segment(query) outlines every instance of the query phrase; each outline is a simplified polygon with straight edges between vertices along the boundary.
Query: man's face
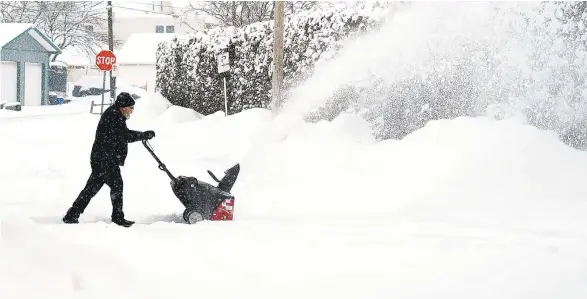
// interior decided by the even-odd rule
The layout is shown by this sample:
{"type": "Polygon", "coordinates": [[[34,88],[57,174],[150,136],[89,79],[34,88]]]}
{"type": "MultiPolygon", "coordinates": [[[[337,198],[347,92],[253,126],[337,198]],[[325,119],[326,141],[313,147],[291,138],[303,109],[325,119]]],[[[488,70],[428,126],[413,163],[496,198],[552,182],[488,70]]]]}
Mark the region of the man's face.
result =
{"type": "Polygon", "coordinates": [[[134,110],[134,106],[130,106],[132,107],[124,107],[120,108],[120,110],[123,115],[127,120],[128,118],[129,120],[130,116],[134,110]]]}

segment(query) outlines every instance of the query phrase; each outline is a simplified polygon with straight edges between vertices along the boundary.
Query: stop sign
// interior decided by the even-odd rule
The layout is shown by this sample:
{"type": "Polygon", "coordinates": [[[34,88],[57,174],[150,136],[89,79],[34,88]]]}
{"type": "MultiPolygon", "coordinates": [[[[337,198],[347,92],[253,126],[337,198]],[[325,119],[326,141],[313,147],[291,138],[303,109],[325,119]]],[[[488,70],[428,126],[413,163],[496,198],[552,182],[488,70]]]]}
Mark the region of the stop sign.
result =
{"type": "Polygon", "coordinates": [[[109,71],[113,68],[112,67],[116,62],[116,57],[112,51],[106,50],[101,50],[96,56],[96,60],[95,62],[98,68],[103,71],[109,71]]]}

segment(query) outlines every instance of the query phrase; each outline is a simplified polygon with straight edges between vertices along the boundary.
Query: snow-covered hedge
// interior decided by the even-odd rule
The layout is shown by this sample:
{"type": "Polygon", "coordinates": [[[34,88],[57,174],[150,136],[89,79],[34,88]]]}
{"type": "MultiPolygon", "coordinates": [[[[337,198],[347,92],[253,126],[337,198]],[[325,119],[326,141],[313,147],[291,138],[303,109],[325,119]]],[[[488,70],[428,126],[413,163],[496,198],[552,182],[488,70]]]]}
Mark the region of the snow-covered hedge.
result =
{"type": "MultiPolygon", "coordinates": [[[[223,81],[217,74],[216,54],[229,47],[234,47],[230,76],[227,82],[229,114],[255,107],[266,108],[270,105],[273,43],[273,21],[254,23],[241,28],[216,28],[181,38],[177,38],[160,44],[157,53],[157,89],[174,104],[191,108],[205,115],[224,109],[223,81]]],[[[309,76],[318,61],[331,59],[340,48],[347,37],[356,37],[363,32],[373,30],[381,24],[386,14],[393,5],[389,3],[380,4],[361,8],[334,8],[324,11],[304,12],[285,19],[284,44],[284,89],[291,88],[309,76]]]]}

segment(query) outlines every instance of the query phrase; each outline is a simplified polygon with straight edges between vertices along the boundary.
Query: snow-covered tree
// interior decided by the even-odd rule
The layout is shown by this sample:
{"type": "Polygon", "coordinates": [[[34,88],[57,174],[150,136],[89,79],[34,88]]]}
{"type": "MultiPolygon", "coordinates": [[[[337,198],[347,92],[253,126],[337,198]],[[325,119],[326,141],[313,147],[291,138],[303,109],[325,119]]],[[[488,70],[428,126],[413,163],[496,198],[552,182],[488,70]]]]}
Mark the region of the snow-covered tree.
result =
{"type": "MultiPolygon", "coordinates": [[[[215,19],[223,26],[229,26],[242,27],[253,23],[271,20],[274,19],[275,1],[205,1],[201,2],[190,3],[187,7],[182,9],[184,14],[188,14],[192,13],[209,16],[215,19]]],[[[314,9],[322,4],[316,1],[286,1],[284,4],[284,14],[288,16],[301,11],[314,9]]]]}
{"type": "MultiPolygon", "coordinates": [[[[201,113],[208,114],[224,109],[224,100],[222,79],[217,74],[216,55],[225,49],[230,48],[234,49],[228,87],[229,112],[234,113],[246,109],[256,107],[268,108],[271,97],[271,85],[273,44],[273,20],[255,23],[242,27],[219,27],[162,43],[157,51],[157,89],[174,104],[192,108],[201,113]]],[[[358,35],[376,28],[381,24],[382,18],[374,17],[366,11],[338,8],[326,10],[304,11],[286,18],[284,37],[284,84],[286,89],[295,86],[312,74],[316,61],[332,59],[346,38],[358,35]]],[[[388,6],[373,9],[386,10],[388,6]]]]}

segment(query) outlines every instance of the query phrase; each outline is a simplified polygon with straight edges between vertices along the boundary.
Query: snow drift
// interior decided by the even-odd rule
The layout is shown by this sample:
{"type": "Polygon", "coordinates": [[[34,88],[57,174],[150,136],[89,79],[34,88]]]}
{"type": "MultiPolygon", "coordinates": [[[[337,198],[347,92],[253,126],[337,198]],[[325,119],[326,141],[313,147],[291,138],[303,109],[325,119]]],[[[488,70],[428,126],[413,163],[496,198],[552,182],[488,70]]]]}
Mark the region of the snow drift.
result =
{"type": "Polygon", "coordinates": [[[561,143],[554,132],[543,131],[511,120],[506,121],[463,117],[452,120],[433,121],[399,141],[392,140],[374,143],[366,121],[362,127],[355,120],[352,126],[343,125],[355,119],[346,117],[336,119],[331,123],[308,124],[297,128],[283,141],[251,154],[243,164],[243,173],[246,177],[235,189],[240,198],[251,198],[240,205],[239,217],[271,215],[276,218],[283,217],[311,221],[314,216],[359,219],[376,217],[473,225],[512,226],[526,227],[567,225],[571,227],[584,222],[581,218],[587,210],[584,194],[580,191],[583,179],[587,173],[587,153],[575,150],[561,143]]]}
{"type": "MultiPolygon", "coordinates": [[[[88,115],[60,116],[4,124],[0,133],[2,156],[27,156],[26,163],[8,159],[0,171],[0,226],[0,296],[8,298],[36,298],[41,292],[45,298],[96,298],[122,295],[128,298],[158,298],[183,297],[197,289],[199,295],[209,298],[289,298],[314,297],[361,298],[412,298],[416,297],[467,298],[583,298],[587,293],[584,282],[587,244],[583,232],[586,209],[582,181],[587,168],[587,155],[562,144],[553,134],[513,121],[497,121],[485,118],[462,118],[432,122],[400,141],[375,142],[369,124],[352,114],[314,124],[297,124],[280,141],[259,138],[274,121],[268,110],[256,109],[226,117],[219,113],[199,119],[161,126],[151,144],[173,173],[194,175],[210,182],[205,170],[221,171],[236,161],[242,162],[241,177],[232,191],[237,196],[235,221],[187,226],[181,222],[181,205],[171,193],[167,179],[141,144],[132,144],[123,175],[125,179],[125,213],[138,223],[130,230],[109,224],[110,203],[107,188],[99,193],[76,226],[58,224],[63,213],[81,189],[89,172],[88,155],[97,118],[88,115]],[[51,128],[59,126],[70,128],[67,135],[51,128]]],[[[153,116],[142,124],[149,128],[167,113],[137,109],[135,117],[153,116]]]]}

